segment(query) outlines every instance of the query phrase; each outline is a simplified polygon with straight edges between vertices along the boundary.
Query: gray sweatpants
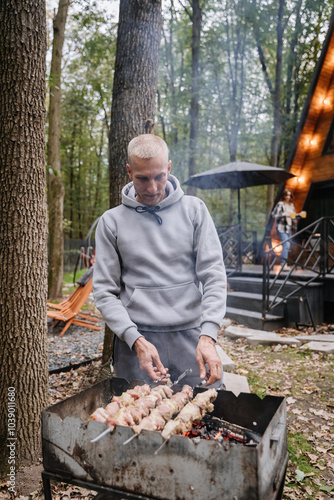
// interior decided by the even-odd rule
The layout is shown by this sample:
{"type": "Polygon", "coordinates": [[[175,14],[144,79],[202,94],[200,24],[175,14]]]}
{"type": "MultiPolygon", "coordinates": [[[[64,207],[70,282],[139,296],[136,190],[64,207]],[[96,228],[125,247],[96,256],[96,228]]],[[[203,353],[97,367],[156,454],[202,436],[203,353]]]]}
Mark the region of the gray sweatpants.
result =
{"type": "MultiPolygon", "coordinates": [[[[196,360],[195,353],[200,334],[200,328],[170,332],[157,332],[139,331],[143,336],[157,348],[162,364],[169,369],[169,373],[173,382],[187,369],[191,367],[192,371],[179,383],[188,384],[193,387],[200,383],[199,371],[199,367],[196,360]]],[[[130,349],[126,343],[115,336],[114,345],[114,361],[115,373],[117,377],[124,378],[130,382],[134,380],[139,380],[151,383],[152,381],[148,375],[140,369],[138,359],[135,351],[130,349]]],[[[222,379],[212,386],[217,387],[221,385],[222,379]]]]}

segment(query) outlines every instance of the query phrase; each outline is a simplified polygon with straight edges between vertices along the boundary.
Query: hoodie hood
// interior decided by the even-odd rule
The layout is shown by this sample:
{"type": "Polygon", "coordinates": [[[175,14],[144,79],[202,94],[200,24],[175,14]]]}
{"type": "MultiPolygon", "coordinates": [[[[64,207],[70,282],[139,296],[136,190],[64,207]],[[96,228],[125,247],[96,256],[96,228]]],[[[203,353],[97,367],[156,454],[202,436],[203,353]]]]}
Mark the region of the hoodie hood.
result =
{"type": "Polygon", "coordinates": [[[162,210],[167,207],[175,203],[181,199],[184,193],[177,178],[172,175],[169,175],[166,186],[166,197],[155,207],[148,207],[140,203],[136,199],[136,193],[133,182],[128,183],[122,190],[122,201],[123,205],[127,206],[134,209],[141,209],[138,207],[142,207],[146,211],[153,211],[162,210]]]}

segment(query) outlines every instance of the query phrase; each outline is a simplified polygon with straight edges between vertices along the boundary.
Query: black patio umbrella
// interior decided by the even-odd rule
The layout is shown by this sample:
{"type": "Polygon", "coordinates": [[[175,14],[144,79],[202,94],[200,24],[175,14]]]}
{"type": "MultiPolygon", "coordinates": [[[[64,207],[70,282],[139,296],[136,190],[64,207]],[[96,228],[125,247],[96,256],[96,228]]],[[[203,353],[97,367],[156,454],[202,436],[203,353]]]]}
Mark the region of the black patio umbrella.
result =
{"type": "Polygon", "coordinates": [[[282,168],[267,166],[247,162],[237,161],[196,174],[190,177],[184,184],[193,186],[202,189],[218,189],[225,188],[238,190],[238,217],[239,225],[241,220],[240,205],[240,188],[262,185],[277,184],[284,182],[290,178],[295,176],[282,168]]]}

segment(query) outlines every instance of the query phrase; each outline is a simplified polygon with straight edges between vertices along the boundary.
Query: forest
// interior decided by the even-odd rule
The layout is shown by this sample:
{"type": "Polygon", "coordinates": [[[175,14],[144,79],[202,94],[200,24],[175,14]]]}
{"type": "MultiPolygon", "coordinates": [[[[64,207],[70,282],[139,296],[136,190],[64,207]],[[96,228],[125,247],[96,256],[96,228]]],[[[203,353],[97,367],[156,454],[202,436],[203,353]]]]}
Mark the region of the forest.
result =
{"type": "MultiPolygon", "coordinates": [[[[238,159],[261,164],[284,167],[307,95],[312,77],[328,26],[334,2],[319,3],[315,0],[270,1],[256,0],[249,1],[239,0],[177,2],[168,0],[163,3],[163,20],[156,99],[155,133],[164,138],[169,146],[173,172],[182,183],[191,175],[238,159]]],[[[117,7],[113,1],[111,7],[91,0],[70,3],[66,26],[62,70],[61,95],[61,176],[65,190],[64,201],[64,237],[83,239],[96,218],[109,208],[108,140],[117,34],[117,7]]],[[[266,217],[266,187],[253,187],[242,190],[243,222],[245,229],[264,232],[266,217]]],[[[236,194],[228,190],[199,190],[195,193],[207,203],[217,225],[230,225],[236,222],[236,194]]],[[[52,49],[52,18],[55,11],[48,5],[48,23],[49,55],[52,49]]],[[[48,82],[53,82],[49,67],[48,82]]]]}
{"type": "MultiPolygon", "coordinates": [[[[302,0],[166,0],[163,4],[158,0],[120,0],[119,15],[106,4],[91,0],[40,0],[2,0],[0,4],[0,221],[1,247],[0,258],[1,352],[2,372],[0,382],[0,469],[6,473],[8,388],[15,389],[17,464],[38,458],[40,450],[40,414],[49,402],[47,343],[47,299],[62,296],[62,238],[83,240],[96,218],[119,202],[120,190],[126,178],[126,147],[129,140],[143,131],[151,131],[165,139],[169,147],[173,173],[183,182],[195,173],[239,159],[284,168],[333,11],[334,1],[302,0]],[[131,16],[148,24],[133,23],[131,16]],[[145,52],[136,51],[142,45],[145,52]]],[[[242,190],[243,225],[250,230],[263,231],[267,215],[274,198],[272,189],[260,187],[242,190]]],[[[185,190],[205,200],[217,226],[236,224],[236,193],[226,189],[215,192],[185,190]]]]}

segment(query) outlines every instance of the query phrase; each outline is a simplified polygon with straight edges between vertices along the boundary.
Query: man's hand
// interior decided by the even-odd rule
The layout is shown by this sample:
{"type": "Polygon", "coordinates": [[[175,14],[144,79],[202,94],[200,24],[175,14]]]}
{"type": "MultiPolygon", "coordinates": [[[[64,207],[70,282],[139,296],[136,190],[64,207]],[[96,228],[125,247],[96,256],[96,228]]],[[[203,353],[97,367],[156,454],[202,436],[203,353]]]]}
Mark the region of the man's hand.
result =
{"type": "Polygon", "coordinates": [[[139,362],[140,369],[146,373],[150,376],[152,380],[157,380],[166,375],[167,379],[169,377],[168,370],[162,364],[157,350],[154,345],[149,342],[142,336],[138,338],[135,342],[133,347],[136,352],[139,362]]]}
{"type": "Polygon", "coordinates": [[[206,376],[208,379],[205,386],[208,386],[216,382],[221,379],[222,373],[221,361],[217,353],[215,346],[215,341],[211,337],[203,335],[199,340],[196,351],[196,359],[200,369],[200,378],[203,380],[206,376]],[[205,364],[208,364],[209,370],[207,373],[206,369],[205,364]]]}

